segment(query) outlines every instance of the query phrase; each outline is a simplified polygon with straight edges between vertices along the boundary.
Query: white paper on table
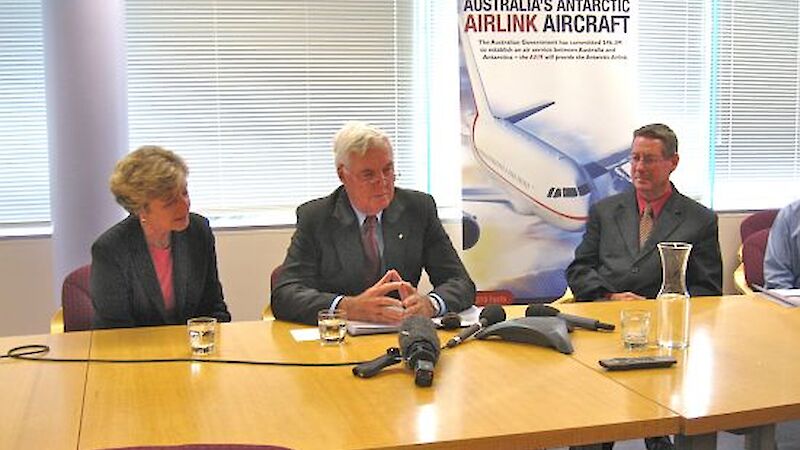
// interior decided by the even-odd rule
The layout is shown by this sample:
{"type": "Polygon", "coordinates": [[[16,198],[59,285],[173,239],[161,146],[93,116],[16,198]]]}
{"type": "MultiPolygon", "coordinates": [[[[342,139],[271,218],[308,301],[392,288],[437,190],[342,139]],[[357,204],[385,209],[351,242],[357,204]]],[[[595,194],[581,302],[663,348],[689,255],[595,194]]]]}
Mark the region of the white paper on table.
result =
{"type": "Polygon", "coordinates": [[[310,341],[316,341],[320,339],[319,328],[299,328],[290,330],[291,335],[297,342],[310,341]]]}
{"type": "MultiPolygon", "coordinates": [[[[385,333],[391,333],[399,331],[401,325],[391,325],[368,322],[347,320],[347,333],[353,336],[361,335],[385,333]]],[[[462,327],[466,327],[478,322],[482,307],[473,306],[459,313],[462,327]]],[[[431,319],[437,327],[441,324],[441,317],[431,319]]]]}

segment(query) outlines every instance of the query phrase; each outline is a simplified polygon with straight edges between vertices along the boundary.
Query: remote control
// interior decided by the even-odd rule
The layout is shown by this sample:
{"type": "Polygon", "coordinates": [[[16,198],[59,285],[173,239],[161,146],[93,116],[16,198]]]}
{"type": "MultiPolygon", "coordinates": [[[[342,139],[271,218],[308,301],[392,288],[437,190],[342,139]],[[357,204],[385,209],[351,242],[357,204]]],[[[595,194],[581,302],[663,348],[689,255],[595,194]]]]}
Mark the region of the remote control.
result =
{"type": "Polygon", "coordinates": [[[600,365],[608,370],[627,370],[653,368],[660,368],[669,367],[676,363],[676,359],[671,356],[642,356],[640,357],[627,357],[604,359],[599,361],[600,365]]]}

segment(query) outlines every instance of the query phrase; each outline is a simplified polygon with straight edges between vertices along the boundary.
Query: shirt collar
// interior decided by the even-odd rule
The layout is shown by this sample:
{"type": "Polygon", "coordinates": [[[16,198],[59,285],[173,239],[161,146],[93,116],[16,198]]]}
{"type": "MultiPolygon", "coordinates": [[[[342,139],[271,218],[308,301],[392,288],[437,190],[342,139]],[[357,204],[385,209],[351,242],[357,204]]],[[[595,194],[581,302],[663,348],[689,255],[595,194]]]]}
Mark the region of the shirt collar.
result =
{"type": "MultiPolygon", "coordinates": [[[[652,210],[654,219],[658,218],[666,203],[671,196],[673,192],[673,188],[671,182],[669,188],[663,195],[656,199],[649,202],[650,206],[652,210]]],[[[644,212],[645,208],[648,203],[648,201],[643,198],[637,190],[636,192],[636,196],[639,214],[641,216],[644,212]]]]}
{"type": "MultiPolygon", "coordinates": [[[[358,209],[350,202],[350,205],[352,209],[355,213],[358,219],[359,228],[360,227],[364,224],[365,219],[367,218],[367,214],[362,212],[358,209]]],[[[383,211],[381,211],[374,215],[378,218],[377,219],[378,224],[382,223],[381,222],[382,215],[383,211]]],[[[349,198],[348,201],[349,203],[349,198]]]]}

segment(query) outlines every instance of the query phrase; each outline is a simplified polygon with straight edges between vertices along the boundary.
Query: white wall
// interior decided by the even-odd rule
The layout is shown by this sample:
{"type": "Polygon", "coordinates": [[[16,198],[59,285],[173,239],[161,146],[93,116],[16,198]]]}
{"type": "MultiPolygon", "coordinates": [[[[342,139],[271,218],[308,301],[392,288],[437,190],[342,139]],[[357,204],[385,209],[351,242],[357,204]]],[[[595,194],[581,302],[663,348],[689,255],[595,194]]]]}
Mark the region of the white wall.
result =
{"type": "MultiPolygon", "coordinates": [[[[31,334],[41,334],[49,332],[49,320],[53,313],[60,305],[60,299],[52,298],[51,274],[52,270],[50,238],[16,238],[0,240],[0,282],[3,288],[0,297],[0,336],[31,334]]],[[[235,320],[258,320],[269,296],[269,275],[272,269],[282,262],[293,230],[288,228],[269,228],[241,230],[216,230],[219,268],[227,302],[235,320]]],[[[734,293],[732,273],[736,266],[736,252],[740,244],[739,224],[748,213],[727,213],[720,216],[720,241],[722,250],[725,279],[724,289],[725,293],[734,293]]],[[[461,241],[459,224],[448,224],[446,227],[457,249],[461,241]]]]}

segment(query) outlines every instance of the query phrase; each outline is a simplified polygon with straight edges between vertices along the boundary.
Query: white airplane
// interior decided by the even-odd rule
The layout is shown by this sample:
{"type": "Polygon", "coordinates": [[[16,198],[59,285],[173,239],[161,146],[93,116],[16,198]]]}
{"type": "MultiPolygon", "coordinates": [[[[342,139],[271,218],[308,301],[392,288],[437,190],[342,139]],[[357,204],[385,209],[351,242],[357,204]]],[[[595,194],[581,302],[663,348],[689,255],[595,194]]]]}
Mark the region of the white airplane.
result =
{"type": "Polygon", "coordinates": [[[461,25],[461,46],[475,103],[476,112],[472,128],[472,149],[476,160],[491,176],[507,195],[505,200],[499,200],[489,192],[478,189],[465,188],[463,193],[465,201],[498,201],[506,203],[519,214],[536,215],[556,227],[570,231],[580,230],[585,224],[591,203],[613,192],[620,191],[630,184],[630,177],[624,166],[628,163],[629,148],[625,148],[600,160],[582,164],[542,138],[519,126],[519,122],[555,104],[551,101],[532,106],[521,111],[504,116],[494,114],[486,95],[468,37],[461,25]],[[610,175],[610,179],[597,180],[605,175],[610,175]]]}

